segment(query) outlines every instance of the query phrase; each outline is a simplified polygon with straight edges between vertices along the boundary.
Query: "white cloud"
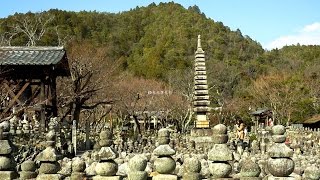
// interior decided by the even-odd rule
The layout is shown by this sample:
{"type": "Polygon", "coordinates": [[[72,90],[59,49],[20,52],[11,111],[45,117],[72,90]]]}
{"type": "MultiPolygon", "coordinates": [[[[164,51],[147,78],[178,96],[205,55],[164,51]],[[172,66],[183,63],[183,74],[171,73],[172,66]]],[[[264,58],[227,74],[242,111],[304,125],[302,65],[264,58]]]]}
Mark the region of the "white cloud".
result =
{"type": "Polygon", "coordinates": [[[311,32],[315,32],[320,31],[320,22],[315,22],[315,23],[308,25],[305,26],[302,30],[302,32],[307,32],[305,33],[311,32]]]}
{"type": "Polygon", "coordinates": [[[283,36],[279,37],[271,42],[265,45],[265,48],[269,50],[277,48],[282,48],[283,46],[290,45],[295,45],[299,43],[301,45],[320,45],[320,22],[315,22],[315,23],[308,25],[307,25],[295,34],[283,36]]]}

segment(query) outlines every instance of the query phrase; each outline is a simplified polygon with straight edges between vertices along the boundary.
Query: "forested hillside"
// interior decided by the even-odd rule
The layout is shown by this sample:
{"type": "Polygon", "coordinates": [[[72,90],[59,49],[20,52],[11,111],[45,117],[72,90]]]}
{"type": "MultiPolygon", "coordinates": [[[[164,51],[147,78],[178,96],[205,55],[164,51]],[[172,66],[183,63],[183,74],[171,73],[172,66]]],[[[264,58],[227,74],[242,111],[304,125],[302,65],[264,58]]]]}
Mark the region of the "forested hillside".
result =
{"type": "Polygon", "coordinates": [[[82,63],[90,63],[95,72],[93,82],[103,84],[101,88],[103,93],[96,94],[96,99],[105,98],[117,100],[110,91],[120,85],[111,85],[119,78],[123,80],[123,76],[129,76],[130,83],[135,82],[132,78],[150,80],[149,84],[157,82],[157,87],[169,87],[179,94],[190,94],[190,82],[192,85],[192,68],[197,42],[197,35],[201,34],[203,48],[206,52],[207,65],[212,107],[222,107],[223,111],[218,113],[213,112],[214,119],[221,121],[228,121],[236,116],[240,116],[246,120],[250,121],[249,112],[260,107],[274,108],[277,117],[282,123],[288,120],[293,121],[299,121],[319,113],[318,100],[320,93],[317,89],[320,63],[320,46],[288,46],[279,50],[265,51],[259,43],[242,34],[240,30],[233,31],[221,22],[217,22],[205,16],[196,5],[187,9],[180,5],[172,2],[170,3],[151,4],[146,7],[137,7],[129,11],[120,13],[86,12],[73,12],[54,9],[40,13],[15,14],[0,20],[0,45],[28,45],[49,46],[64,45],[70,53],[71,61],[82,57],[82,63]]]}
{"type": "MultiPolygon", "coordinates": [[[[70,12],[58,10],[51,10],[44,12],[42,18],[46,18],[55,17],[47,24],[48,30],[44,35],[37,43],[37,45],[59,45],[59,39],[67,38],[79,42],[87,40],[96,45],[101,45],[106,46],[110,49],[109,57],[115,59],[123,58],[124,67],[137,75],[149,78],[164,78],[170,69],[183,69],[191,66],[196,44],[197,35],[201,34],[203,38],[203,45],[207,52],[208,58],[214,60],[227,61],[234,63],[247,61],[262,53],[262,47],[248,37],[243,37],[240,31],[234,32],[220,22],[215,22],[205,17],[197,8],[190,7],[189,10],[184,9],[181,5],[172,3],[160,3],[160,5],[151,4],[147,7],[136,8],[130,11],[116,14],[92,12],[70,12]]],[[[1,32],[12,31],[12,27],[19,21],[23,21],[25,17],[38,18],[32,13],[25,14],[16,14],[7,18],[2,20],[1,32]]],[[[28,43],[28,38],[22,33],[14,36],[11,41],[11,45],[24,45],[28,43]]]]}

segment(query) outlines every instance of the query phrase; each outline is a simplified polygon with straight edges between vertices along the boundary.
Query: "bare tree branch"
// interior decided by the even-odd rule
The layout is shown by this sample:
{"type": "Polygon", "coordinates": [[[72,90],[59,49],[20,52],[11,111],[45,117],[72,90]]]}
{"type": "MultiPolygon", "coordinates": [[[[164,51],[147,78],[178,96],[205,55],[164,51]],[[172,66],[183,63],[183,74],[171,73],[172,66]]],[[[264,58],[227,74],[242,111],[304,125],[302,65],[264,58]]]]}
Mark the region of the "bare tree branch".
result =
{"type": "Polygon", "coordinates": [[[11,26],[12,30],[11,35],[12,33],[11,38],[18,34],[23,34],[27,36],[28,40],[27,46],[35,46],[37,42],[41,40],[47,29],[47,26],[54,18],[55,17],[49,14],[40,13],[36,13],[33,17],[29,15],[25,16],[16,16],[14,17],[15,21],[15,25],[11,26]]]}
{"type": "Polygon", "coordinates": [[[57,26],[55,28],[55,32],[57,36],[58,40],[58,46],[65,46],[72,38],[68,35],[64,37],[62,37],[60,32],[59,29],[61,27],[57,26]]]}

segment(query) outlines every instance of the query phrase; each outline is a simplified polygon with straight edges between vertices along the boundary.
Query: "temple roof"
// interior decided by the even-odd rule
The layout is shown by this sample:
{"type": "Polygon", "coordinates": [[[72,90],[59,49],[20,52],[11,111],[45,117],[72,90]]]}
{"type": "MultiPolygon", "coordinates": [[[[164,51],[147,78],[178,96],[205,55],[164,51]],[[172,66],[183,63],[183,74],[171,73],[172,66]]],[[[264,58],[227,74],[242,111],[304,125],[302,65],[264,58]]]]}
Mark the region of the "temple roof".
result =
{"type": "Polygon", "coordinates": [[[256,111],[250,113],[251,115],[258,116],[266,115],[272,113],[272,110],[268,108],[259,108],[261,109],[257,109],[256,111]]]}
{"type": "Polygon", "coordinates": [[[316,114],[318,115],[315,115],[312,117],[308,119],[301,123],[306,124],[313,124],[319,122],[320,122],[320,114],[316,114]]]}
{"type": "Polygon", "coordinates": [[[65,49],[62,47],[28,47],[12,46],[8,46],[6,47],[0,47],[0,66],[5,65],[15,65],[13,66],[20,65],[54,65],[59,63],[64,57],[66,53],[65,49]]]}

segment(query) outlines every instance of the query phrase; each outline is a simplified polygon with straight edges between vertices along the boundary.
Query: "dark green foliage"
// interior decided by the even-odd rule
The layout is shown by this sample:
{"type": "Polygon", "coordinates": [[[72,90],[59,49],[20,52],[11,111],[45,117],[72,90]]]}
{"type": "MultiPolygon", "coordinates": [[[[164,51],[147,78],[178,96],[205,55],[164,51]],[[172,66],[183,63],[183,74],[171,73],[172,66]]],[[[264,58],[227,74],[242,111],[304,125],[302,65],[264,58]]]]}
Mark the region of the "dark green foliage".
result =
{"type": "MultiPolygon", "coordinates": [[[[109,47],[109,57],[115,59],[123,58],[124,68],[140,76],[165,80],[166,75],[170,70],[191,67],[197,40],[197,35],[201,33],[203,41],[203,47],[207,53],[208,59],[227,62],[228,64],[238,66],[242,63],[251,60],[264,51],[259,44],[247,37],[243,37],[239,29],[235,33],[220,22],[216,22],[205,17],[197,6],[188,7],[188,10],[175,3],[171,2],[169,3],[151,4],[147,7],[137,7],[130,11],[116,14],[110,13],[87,12],[83,11],[79,12],[72,12],[53,9],[42,13],[50,16],[54,16],[54,20],[48,25],[48,29],[37,45],[59,45],[59,39],[65,38],[80,42],[84,40],[88,40],[95,44],[109,47]]],[[[17,18],[23,18],[27,16],[32,18],[35,14],[30,12],[26,14],[16,14],[0,21],[4,21],[0,29],[0,32],[11,31],[10,27],[16,23],[17,18]]],[[[28,40],[23,34],[17,34],[12,41],[11,45],[25,45],[28,40]]]]}

